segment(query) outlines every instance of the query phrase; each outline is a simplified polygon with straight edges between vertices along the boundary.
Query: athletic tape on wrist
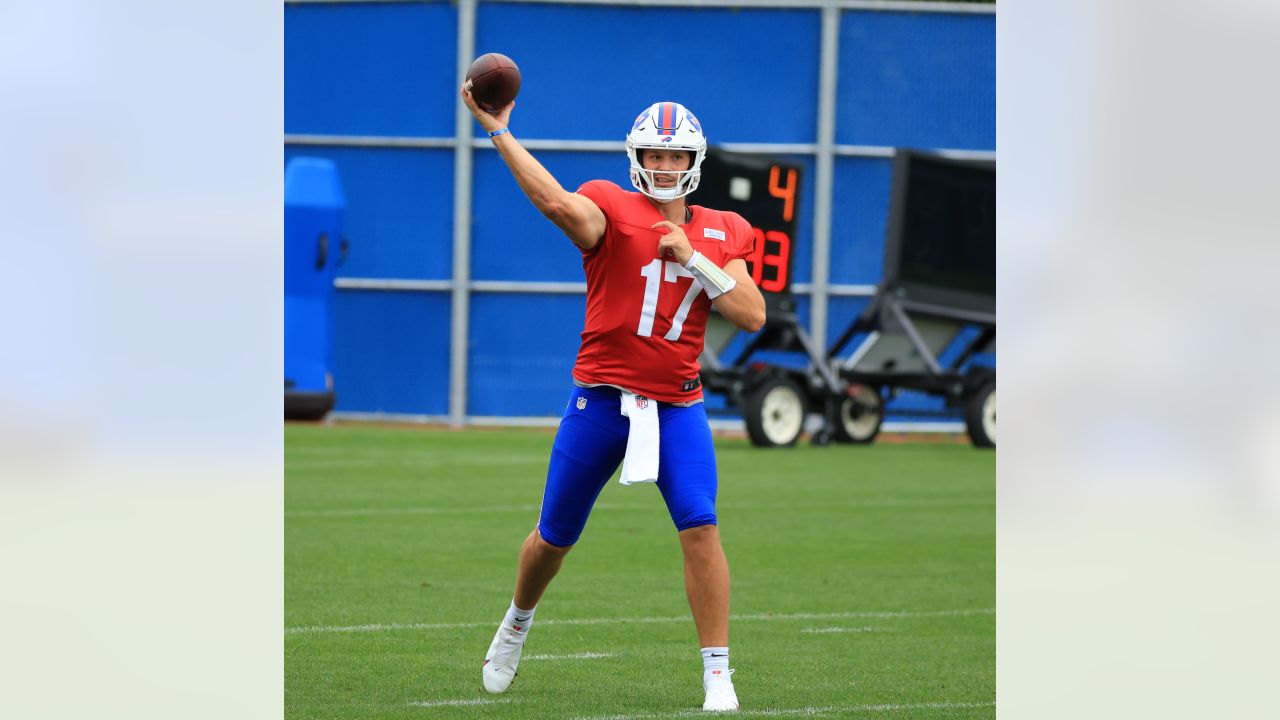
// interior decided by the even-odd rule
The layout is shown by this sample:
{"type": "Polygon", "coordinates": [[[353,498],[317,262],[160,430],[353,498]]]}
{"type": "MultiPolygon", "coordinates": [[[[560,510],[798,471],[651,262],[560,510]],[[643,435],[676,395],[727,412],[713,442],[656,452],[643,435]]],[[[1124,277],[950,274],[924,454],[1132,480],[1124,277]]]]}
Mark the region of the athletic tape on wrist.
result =
{"type": "Polygon", "coordinates": [[[684,267],[691,272],[703,287],[709,298],[714,299],[736,287],[736,281],[712,261],[696,250],[684,267]]]}
{"type": "Polygon", "coordinates": [[[509,128],[504,127],[488,133],[488,137],[492,138],[505,133],[509,132],[509,128]]]}

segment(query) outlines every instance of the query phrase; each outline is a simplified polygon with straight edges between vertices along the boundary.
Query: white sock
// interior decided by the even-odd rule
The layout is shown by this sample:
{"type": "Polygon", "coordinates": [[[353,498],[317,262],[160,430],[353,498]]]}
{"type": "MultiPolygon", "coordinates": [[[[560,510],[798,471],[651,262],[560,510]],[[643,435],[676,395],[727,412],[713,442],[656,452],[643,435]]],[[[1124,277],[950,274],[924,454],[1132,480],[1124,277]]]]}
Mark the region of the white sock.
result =
{"type": "Polygon", "coordinates": [[[728,647],[706,647],[701,649],[704,666],[704,678],[714,670],[719,670],[727,672],[729,668],[729,651],[728,647]]]}
{"type": "Polygon", "coordinates": [[[515,631],[519,632],[526,633],[531,625],[536,608],[527,610],[522,609],[517,607],[513,599],[507,614],[515,631]]]}

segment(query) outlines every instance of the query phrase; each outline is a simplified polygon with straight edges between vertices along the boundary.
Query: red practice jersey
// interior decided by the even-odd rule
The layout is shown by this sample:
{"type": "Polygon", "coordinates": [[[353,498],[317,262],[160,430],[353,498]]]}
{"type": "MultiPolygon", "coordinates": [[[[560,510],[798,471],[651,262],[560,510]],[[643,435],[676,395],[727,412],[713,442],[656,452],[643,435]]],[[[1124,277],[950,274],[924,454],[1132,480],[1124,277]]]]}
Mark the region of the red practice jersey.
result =
{"type": "MultiPolygon", "coordinates": [[[[587,288],[586,314],[582,340],[573,375],[582,384],[611,384],[663,402],[686,402],[700,399],[699,362],[711,301],[689,271],[672,258],[659,257],[658,242],[667,231],[650,227],[665,219],[648,198],[640,193],[625,191],[612,182],[598,180],[586,183],[576,191],[595,202],[606,216],[607,226],[600,242],[589,251],[583,251],[587,288]]],[[[694,249],[723,267],[736,258],[746,259],[753,250],[754,234],[748,222],[738,214],[690,205],[691,220],[681,226],[694,249]]]]}

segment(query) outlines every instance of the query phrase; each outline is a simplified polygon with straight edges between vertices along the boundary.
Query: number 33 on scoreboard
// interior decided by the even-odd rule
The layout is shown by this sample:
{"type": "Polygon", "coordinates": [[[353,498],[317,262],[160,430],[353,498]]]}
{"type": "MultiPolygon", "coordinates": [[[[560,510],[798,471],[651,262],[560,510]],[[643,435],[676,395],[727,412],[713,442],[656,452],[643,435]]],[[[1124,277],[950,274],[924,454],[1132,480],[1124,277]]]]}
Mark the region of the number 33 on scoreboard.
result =
{"type": "Polygon", "coordinates": [[[776,230],[765,231],[759,228],[752,227],[755,237],[754,250],[748,261],[753,281],[761,290],[771,292],[781,292],[787,287],[790,255],[790,237],[784,232],[776,230]],[[765,277],[765,267],[771,267],[775,269],[772,277],[765,277]]]}
{"type": "Polygon", "coordinates": [[[671,328],[663,337],[670,342],[678,340],[682,331],[684,322],[698,294],[703,289],[701,285],[686,268],[674,261],[665,261],[655,258],[641,269],[640,274],[647,280],[641,313],[636,334],[643,337],[651,337],[659,294],[662,281],[676,283],[682,277],[689,278],[692,282],[671,322],[671,328]]]}

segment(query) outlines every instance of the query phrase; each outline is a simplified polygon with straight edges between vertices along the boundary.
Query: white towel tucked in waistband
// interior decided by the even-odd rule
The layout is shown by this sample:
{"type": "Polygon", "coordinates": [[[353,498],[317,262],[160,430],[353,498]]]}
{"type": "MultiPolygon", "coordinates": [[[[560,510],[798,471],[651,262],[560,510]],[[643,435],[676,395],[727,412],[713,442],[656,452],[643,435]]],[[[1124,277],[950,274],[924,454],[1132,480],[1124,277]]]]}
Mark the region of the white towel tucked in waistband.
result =
{"type": "Polygon", "coordinates": [[[629,418],[629,432],[626,452],[623,462],[620,484],[627,485],[643,482],[656,482],[658,477],[659,461],[659,425],[657,401],[622,390],[620,397],[621,401],[621,413],[629,418]]]}

